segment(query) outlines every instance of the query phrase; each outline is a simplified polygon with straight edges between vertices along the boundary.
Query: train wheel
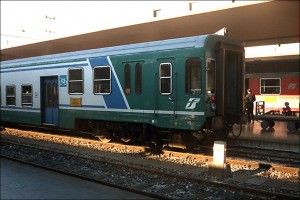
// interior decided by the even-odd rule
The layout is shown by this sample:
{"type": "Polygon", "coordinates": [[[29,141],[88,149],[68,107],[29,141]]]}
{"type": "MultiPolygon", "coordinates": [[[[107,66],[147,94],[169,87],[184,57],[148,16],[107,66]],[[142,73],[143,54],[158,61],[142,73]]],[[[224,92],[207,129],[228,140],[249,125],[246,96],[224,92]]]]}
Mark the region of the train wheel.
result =
{"type": "Polygon", "coordinates": [[[271,121],[268,121],[268,126],[271,128],[273,128],[275,124],[275,122],[273,120],[269,120],[271,121]]]}
{"type": "Polygon", "coordinates": [[[296,123],[294,122],[288,122],[287,127],[288,130],[291,131],[291,132],[296,130],[296,123]]]}
{"type": "Polygon", "coordinates": [[[269,125],[267,121],[262,121],[261,126],[262,129],[266,129],[269,125]]]}
{"type": "Polygon", "coordinates": [[[222,139],[225,140],[227,139],[230,132],[230,130],[234,129],[231,127],[233,126],[229,127],[225,126],[223,129],[221,135],[222,133],[222,139]]]}
{"type": "Polygon", "coordinates": [[[99,133],[96,133],[98,134],[94,136],[97,137],[100,141],[104,143],[108,143],[112,140],[113,134],[111,132],[107,131],[103,131],[99,133]]]}
{"type": "Polygon", "coordinates": [[[104,136],[96,136],[101,142],[105,143],[109,143],[111,140],[111,138],[108,138],[104,136]]]}
{"type": "Polygon", "coordinates": [[[122,142],[126,143],[133,142],[138,140],[138,131],[134,129],[131,129],[127,128],[130,130],[126,131],[122,131],[121,136],[121,138],[120,138],[122,142]]]}
{"type": "Polygon", "coordinates": [[[213,132],[211,136],[210,137],[210,138],[212,142],[220,140],[222,140],[222,141],[227,139],[228,136],[230,131],[228,127],[224,127],[223,129],[215,130],[213,132]]]}
{"type": "Polygon", "coordinates": [[[126,137],[122,137],[121,140],[126,143],[129,143],[131,140],[131,138],[126,137]]]}

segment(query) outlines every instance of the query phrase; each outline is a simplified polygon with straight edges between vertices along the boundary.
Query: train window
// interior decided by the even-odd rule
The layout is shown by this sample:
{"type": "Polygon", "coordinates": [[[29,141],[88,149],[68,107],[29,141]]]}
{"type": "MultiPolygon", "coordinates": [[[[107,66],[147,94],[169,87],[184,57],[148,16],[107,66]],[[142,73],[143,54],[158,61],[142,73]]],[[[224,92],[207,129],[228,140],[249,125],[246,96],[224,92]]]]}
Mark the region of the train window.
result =
{"type": "Polygon", "coordinates": [[[22,106],[32,106],[32,86],[30,85],[22,85],[21,91],[22,89],[21,102],[22,106]]]}
{"type": "Polygon", "coordinates": [[[125,94],[130,94],[131,92],[131,68],[130,64],[126,64],[124,68],[124,90],[125,94]]]}
{"type": "Polygon", "coordinates": [[[279,78],[264,78],[260,79],[260,93],[263,94],[280,94],[281,92],[281,79],[279,78]]]}
{"type": "Polygon", "coordinates": [[[215,81],[216,73],[216,65],[215,60],[209,59],[207,59],[206,76],[207,81],[206,85],[206,89],[207,93],[211,94],[215,93],[215,83],[216,79],[215,81]]]}
{"type": "Polygon", "coordinates": [[[142,94],[142,65],[139,63],[138,62],[135,66],[135,90],[136,94],[142,94]]]}
{"type": "Polygon", "coordinates": [[[15,85],[7,85],[6,88],[6,105],[9,106],[15,106],[16,104],[16,95],[15,90],[16,92],[15,85]]]}
{"type": "Polygon", "coordinates": [[[83,68],[70,68],[68,74],[69,72],[69,94],[83,94],[83,82],[84,84],[83,77],[83,68]]]}
{"type": "Polygon", "coordinates": [[[185,64],[185,90],[186,94],[192,94],[196,95],[201,93],[201,62],[200,58],[191,58],[187,60],[185,64]]]}
{"type": "Polygon", "coordinates": [[[159,84],[160,88],[160,93],[164,95],[171,94],[172,92],[172,67],[171,63],[161,63],[159,67],[159,72],[160,80],[159,84]]]}
{"type": "Polygon", "coordinates": [[[111,92],[111,70],[110,66],[99,66],[94,68],[94,94],[110,94],[111,92]]]}

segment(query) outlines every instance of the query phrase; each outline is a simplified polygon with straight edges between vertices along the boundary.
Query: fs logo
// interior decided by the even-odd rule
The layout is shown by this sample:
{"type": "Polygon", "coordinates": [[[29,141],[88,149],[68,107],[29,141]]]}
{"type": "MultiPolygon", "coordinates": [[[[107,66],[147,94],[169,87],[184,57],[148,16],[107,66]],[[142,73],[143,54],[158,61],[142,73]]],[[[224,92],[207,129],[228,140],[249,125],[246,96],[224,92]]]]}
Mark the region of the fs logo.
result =
{"type": "Polygon", "coordinates": [[[60,75],[60,87],[67,87],[67,76],[65,75],[60,75]]]}
{"type": "Polygon", "coordinates": [[[296,89],[296,83],[291,83],[288,85],[288,89],[296,89]]]}
{"type": "Polygon", "coordinates": [[[197,103],[199,103],[200,99],[201,98],[190,98],[188,102],[185,107],[185,109],[194,109],[195,108],[197,103]]]}

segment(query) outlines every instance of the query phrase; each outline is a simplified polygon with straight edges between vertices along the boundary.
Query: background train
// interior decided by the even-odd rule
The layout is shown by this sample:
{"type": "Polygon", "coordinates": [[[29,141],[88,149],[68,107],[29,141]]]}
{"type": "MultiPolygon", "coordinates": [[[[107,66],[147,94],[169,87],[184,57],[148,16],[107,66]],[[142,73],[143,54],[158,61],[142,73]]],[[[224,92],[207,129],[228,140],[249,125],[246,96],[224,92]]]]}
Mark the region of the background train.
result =
{"type": "Polygon", "coordinates": [[[107,142],[115,138],[128,142],[134,140],[159,143],[166,142],[173,146],[190,147],[198,141],[209,139],[226,138],[234,123],[239,123],[244,114],[244,79],[245,69],[244,48],[240,43],[226,36],[214,35],[197,36],[110,47],[11,60],[1,62],[1,121],[6,122],[41,125],[48,125],[94,133],[100,140],[107,142]]]}
{"type": "Polygon", "coordinates": [[[276,110],[282,111],[285,106],[285,102],[288,102],[290,107],[292,111],[299,111],[299,58],[288,58],[290,59],[274,60],[257,60],[246,62],[245,76],[246,80],[246,87],[252,89],[256,96],[256,101],[265,101],[265,111],[276,110]]]}

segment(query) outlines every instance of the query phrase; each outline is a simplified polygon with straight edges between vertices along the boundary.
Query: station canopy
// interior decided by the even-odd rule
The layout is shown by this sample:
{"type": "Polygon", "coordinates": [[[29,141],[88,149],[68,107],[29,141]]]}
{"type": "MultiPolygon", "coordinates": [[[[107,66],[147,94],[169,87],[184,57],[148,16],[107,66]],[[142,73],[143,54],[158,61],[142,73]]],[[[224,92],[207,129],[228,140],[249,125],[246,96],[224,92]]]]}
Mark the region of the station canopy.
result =
{"type": "Polygon", "coordinates": [[[245,46],[253,46],[273,44],[295,43],[299,43],[299,1],[272,1],[251,5],[227,9],[191,15],[175,18],[122,27],[95,32],[42,42],[16,47],[1,50],[1,61],[22,58],[75,51],[136,43],[154,41],[214,33],[226,26],[228,31],[227,35],[243,42],[245,46]]]}

